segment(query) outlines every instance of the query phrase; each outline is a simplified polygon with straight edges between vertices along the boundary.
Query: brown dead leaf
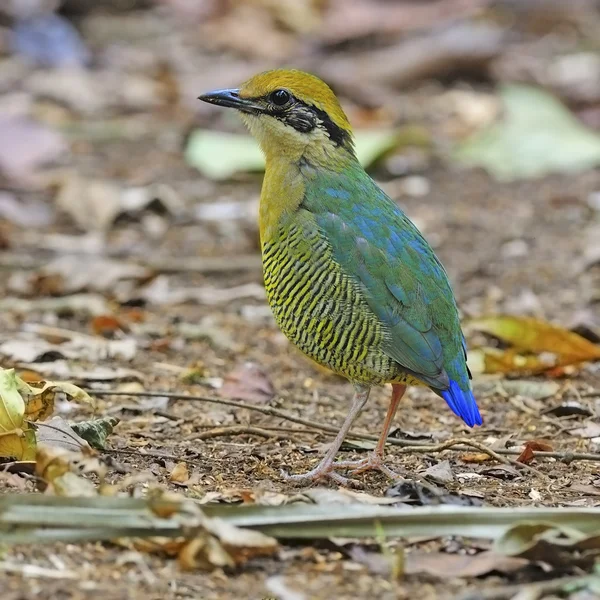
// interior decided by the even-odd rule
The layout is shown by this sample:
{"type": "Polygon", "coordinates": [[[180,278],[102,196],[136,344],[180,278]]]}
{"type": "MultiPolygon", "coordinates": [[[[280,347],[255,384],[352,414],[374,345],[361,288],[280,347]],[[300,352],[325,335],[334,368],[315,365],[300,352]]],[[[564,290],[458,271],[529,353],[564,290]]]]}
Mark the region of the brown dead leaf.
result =
{"type": "Polygon", "coordinates": [[[73,497],[80,496],[94,496],[98,493],[94,484],[80,475],[94,473],[103,483],[106,473],[106,466],[93,456],[60,448],[56,446],[50,446],[42,444],[37,448],[35,474],[48,485],[47,492],[56,495],[73,497]]]}
{"type": "Polygon", "coordinates": [[[175,466],[171,472],[169,478],[171,482],[182,485],[186,483],[190,478],[189,473],[187,466],[185,462],[178,462],[175,466]]]}
{"type": "Polygon", "coordinates": [[[545,372],[582,362],[600,360],[600,347],[577,334],[555,325],[531,317],[498,316],[485,318],[474,319],[468,322],[468,327],[491,335],[513,346],[506,351],[488,347],[477,349],[471,358],[483,363],[482,371],[488,373],[498,373],[545,372]]]}
{"type": "Polygon", "coordinates": [[[223,385],[218,392],[221,397],[230,398],[247,401],[258,404],[264,404],[271,400],[275,395],[275,391],[271,382],[264,370],[259,366],[253,363],[247,362],[235,369],[226,376],[223,385]]]}
{"type": "Polygon", "coordinates": [[[481,463],[486,462],[492,460],[492,458],[489,454],[483,453],[465,453],[460,456],[461,460],[467,463],[481,463]]]}
{"type": "Polygon", "coordinates": [[[186,571],[197,570],[210,570],[217,567],[233,567],[235,564],[232,558],[225,550],[218,540],[209,535],[204,534],[193,539],[182,546],[179,552],[178,557],[179,564],[182,569],[186,571]]]}
{"type": "Polygon", "coordinates": [[[529,464],[535,457],[534,451],[552,452],[553,448],[551,444],[542,440],[532,440],[526,442],[523,450],[517,459],[518,462],[525,464],[529,464]]]}
{"type": "Polygon", "coordinates": [[[113,338],[116,333],[127,330],[127,327],[116,317],[112,315],[99,315],[91,319],[90,326],[94,334],[97,335],[108,338],[113,338]]]}
{"type": "Polygon", "coordinates": [[[228,523],[217,518],[208,520],[205,524],[207,531],[217,538],[224,549],[232,559],[236,565],[240,565],[257,556],[271,556],[278,550],[279,546],[277,540],[258,531],[236,527],[228,523]]]}

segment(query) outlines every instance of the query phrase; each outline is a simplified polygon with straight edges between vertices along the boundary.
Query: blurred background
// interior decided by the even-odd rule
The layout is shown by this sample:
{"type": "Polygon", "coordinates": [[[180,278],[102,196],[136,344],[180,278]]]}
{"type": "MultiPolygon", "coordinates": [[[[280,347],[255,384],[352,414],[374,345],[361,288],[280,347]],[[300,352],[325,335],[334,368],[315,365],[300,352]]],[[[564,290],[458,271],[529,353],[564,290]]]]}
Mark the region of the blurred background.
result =
{"type": "Polygon", "coordinates": [[[234,113],[198,102],[198,94],[218,87],[234,87],[258,71],[284,65],[315,72],[335,88],[355,128],[360,157],[373,175],[419,226],[447,266],[465,318],[500,313],[551,319],[598,342],[600,281],[600,2],[593,0],[156,0],[3,0],[0,9],[0,301],[1,356],[9,364],[33,364],[54,375],[73,376],[73,360],[97,366],[114,359],[143,369],[148,382],[170,386],[176,369],[195,369],[201,382],[221,381],[238,361],[253,360],[278,380],[277,390],[292,390],[297,382],[289,377],[301,363],[304,377],[315,373],[286,343],[271,319],[262,288],[256,214],[263,158],[234,113]],[[66,352],[65,331],[128,342],[114,350],[66,352]]]}

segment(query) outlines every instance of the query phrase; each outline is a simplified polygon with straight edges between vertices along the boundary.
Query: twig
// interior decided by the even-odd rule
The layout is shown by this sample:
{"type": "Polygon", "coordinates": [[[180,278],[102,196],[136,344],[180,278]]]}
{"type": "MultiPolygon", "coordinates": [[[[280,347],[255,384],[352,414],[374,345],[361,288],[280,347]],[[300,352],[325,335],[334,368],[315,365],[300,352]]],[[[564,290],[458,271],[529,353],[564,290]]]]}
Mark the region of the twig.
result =
{"type": "MultiPolygon", "coordinates": [[[[208,402],[258,412],[270,416],[280,418],[329,433],[337,434],[340,428],[327,425],[292,415],[284,411],[275,408],[263,406],[256,406],[251,404],[219,398],[164,392],[128,392],[105,390],[86,389],[88,393],[98,396],[162,397],[180,401],[208,402]]],[[[534,456],[541,458],[554,458],[567,463],[577,460],[600,462],[600,453],[552,452],[534,451],[534,456]]],[[[392,438],[388,437],[387,443],[398,447],[423,448],[431,444],[392,438]]],[[[347,437],[372,441],[378,441],[378,437],[373,435],[350,431],[347,437]]],[[[474,440],[469,440],[469,446],[464,439],[462,445],[452,446],[452,450],[464,452],[471,450],[474,444],[474,440]]],[[[520,450],[498,449],[492,451],[497,455],[508,456],[517,456],[521,454],[520,450]]],[[[427,450],[418,450],[422,452],[427,450]]]]}
{"type": "Polygon", "coordinates": [[[198,465],[198,458],[194,458],[194,459],[177,456],[169,454],[165,454],[155,451],[150,451],[142,449],[111,449],[107,448],[101,451],[106,454],[121,454],[141,456],[156,458],[164,460],[168,460],[176,462],[184,462],[196,466],[198,465]]]}
{"type": "Polygon", "coordinates": [[[517,468],[528,470],[545,479],[547,478],[547,475],[535,468],[511,458],[507,458],[480,442],[464,438],[454,438],[438,444],[406,446],[400,449],[400,453],[418,453],[439,452],[459,446],[469,446],[478,450],[486,454],[495,459],[502,464],[512,465],[517,468]]]}
{"type": "Polygon", "coordinates": [[[290,439],[290,436],[282,433],[277,433],[258,427],[239,425],[233,425],[235,426],[221,427],[214,428],[204,432],[195,434],[191,436],[186,437],[186,441],[209,439],[219,437],[235,435],[254,435],[270,439],[274,438],[279,439],[290,439]]]}

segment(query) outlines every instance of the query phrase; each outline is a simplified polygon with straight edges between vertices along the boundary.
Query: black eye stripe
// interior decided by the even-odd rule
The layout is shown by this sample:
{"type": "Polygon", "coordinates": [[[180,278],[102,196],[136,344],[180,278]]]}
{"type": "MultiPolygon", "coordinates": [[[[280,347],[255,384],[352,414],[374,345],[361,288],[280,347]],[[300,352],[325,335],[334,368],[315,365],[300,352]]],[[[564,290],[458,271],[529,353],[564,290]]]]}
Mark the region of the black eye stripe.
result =
{"type": "Polygon", "coordinates": [[[302,133],[308,133],[319,126],[323,128],[333,143],[337,146],[352,148],[352,141],[349,132],[337,125],[329,116],[327,112],[313,105],[300,100],[284,89],[277,89],[265,96],[255,99],[265,101],[271,106],[267,108],[267,114],[281,121],[287,125],[302,133]],[[276,95],[279,101],[286,100],[280,105],[275,100],[276,95]]]}

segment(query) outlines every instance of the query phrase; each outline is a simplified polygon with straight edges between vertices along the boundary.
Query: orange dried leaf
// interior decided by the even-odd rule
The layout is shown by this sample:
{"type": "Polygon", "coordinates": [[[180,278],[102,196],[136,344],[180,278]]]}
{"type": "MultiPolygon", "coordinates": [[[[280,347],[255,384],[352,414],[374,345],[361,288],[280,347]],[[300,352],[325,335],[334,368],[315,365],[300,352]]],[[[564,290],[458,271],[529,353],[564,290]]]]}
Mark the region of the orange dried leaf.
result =
{"type": "Polygon", "coordinates": [[[517,459],[517,461],[521,463],[526,464],[530,463],[535,457],[534,451],[553,451],[553,447],[548,443],[542,440],[530,440],[525,443],[523,450],[517,459]]]}
{"type": "Polygon", "coordinates": [[[600,346],[589,341],[577,334],[555,325],[531,317],[498,316],[471,320],[469,325],[478,330],[492,335],[510,344],[520,351],[539,353],[549,352],[558,356],[556,365],[560,365],[592,360],[600,360],[600,346]]]}
{"type": "Polygon", "coordinates": [[[174,483],[181,484],[185,484],[189,479],[189,472],[186,463],[180,462],[172,469],[170,476],[170,481],[174,483]]]}
{"type": "Polygon", "coordinates": [[[116,332],[123,330],[123,325],[117,318],[111,315],[100,315],[93,318],[90,324],[92,331],[97,335],[105,337],[113,337],[116,332]]]}
{"type": "Polygon", "coordinates": [[[480,463],[492,460],[491,456],[485,453],[466,453],[460,456],[460,458],[463,461],[469,463],[480,463]]]}

